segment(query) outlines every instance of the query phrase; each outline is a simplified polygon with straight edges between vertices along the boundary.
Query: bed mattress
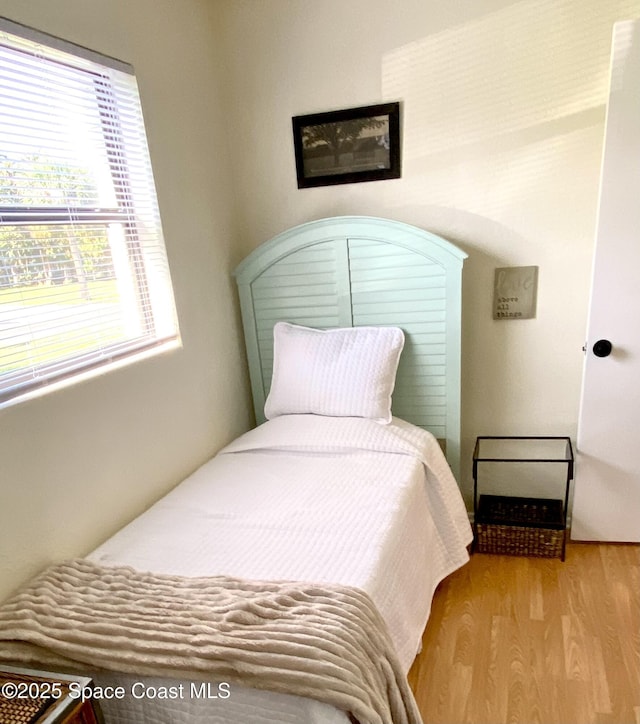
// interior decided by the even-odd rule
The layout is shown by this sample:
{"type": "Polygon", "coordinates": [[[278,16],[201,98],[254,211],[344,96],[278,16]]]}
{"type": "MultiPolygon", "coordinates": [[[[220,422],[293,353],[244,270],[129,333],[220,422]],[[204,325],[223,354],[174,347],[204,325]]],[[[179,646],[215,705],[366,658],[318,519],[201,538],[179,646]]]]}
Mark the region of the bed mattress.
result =
{"type": "MultiPolygon", "coordinates": [[[[458,487],[435,438],[423,430],[395,418],[389,426],[358,418],[327,418],[310,415],[277,417],[238,438],[132,523],[87,556],[101,565],[129,565],[139,570],[187,576],[225,575],[260,580],[288,580],[357,586],[370,595],[386,623],[402,666],[408,670],[417,652],[437,583],[468,560],[467,548],[472,531],[458,487]]],[[[120,724],[226,722],[348,723],[347,714],[313,700],[232,685],[228,698],[186,695],[175,700],[146,696],[101,701],[106,719],[120,724]]],[[[177,683],[168,679],[142,679],[129,675],[99,673],[94,677],[99,685],[123,685],[128,692],[139,681],[138,692],[151,692],[177,683]]]]}

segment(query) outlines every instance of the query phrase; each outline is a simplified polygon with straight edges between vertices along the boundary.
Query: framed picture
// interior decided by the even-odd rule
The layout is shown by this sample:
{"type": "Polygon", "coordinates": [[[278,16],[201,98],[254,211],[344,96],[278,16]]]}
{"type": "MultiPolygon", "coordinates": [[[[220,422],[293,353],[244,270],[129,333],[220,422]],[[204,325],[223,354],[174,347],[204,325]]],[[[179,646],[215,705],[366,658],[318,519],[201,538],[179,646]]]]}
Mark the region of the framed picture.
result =
{"type": "Polygon", "coordinates": [[[493,319],[531,319],[536,317],[536,310],[538,274],[538,266],[496,268],[494,276],[494,292],[493,319]]]}
{"type": "Polygon", "coordinates": [[[399,102],[292,117],[298,188],[399,178],[401,174],[400,151],[400,113],[399,102]]]}

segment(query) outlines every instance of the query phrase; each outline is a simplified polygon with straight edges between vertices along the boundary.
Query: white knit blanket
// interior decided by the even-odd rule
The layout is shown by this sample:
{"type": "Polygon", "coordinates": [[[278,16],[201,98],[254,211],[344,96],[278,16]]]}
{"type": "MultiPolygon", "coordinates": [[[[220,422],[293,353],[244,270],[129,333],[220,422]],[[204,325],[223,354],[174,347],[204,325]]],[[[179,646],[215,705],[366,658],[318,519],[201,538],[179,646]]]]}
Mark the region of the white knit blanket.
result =
{"type": "Polygon", "coordinates": [[[228,682],[316,699],[350,713],[362,724],[421,724],[420,715],[380,615],[365,592],[350,587],[276,582],[258,582],[222,577],[190,578],[137,572],[129,567],[103,567],[81,558],[50,567],[0,607],[0,661],[77,669],[84,666],[141,675],[228,682]]]}

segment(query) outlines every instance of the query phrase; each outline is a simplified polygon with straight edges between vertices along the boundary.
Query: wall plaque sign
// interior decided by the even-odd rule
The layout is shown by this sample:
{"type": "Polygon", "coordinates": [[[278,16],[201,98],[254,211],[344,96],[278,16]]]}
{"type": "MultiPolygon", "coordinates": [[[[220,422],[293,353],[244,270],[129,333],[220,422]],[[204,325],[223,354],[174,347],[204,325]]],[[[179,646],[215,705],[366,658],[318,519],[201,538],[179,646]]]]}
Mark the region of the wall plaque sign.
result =
{"type": "Polygon", "coordinates": [[[525,267],[495,268],[494,286],[493,319],[527,319],[534,318],[536,314],[537,288],[538,266],[529,266],[525,267]]]}

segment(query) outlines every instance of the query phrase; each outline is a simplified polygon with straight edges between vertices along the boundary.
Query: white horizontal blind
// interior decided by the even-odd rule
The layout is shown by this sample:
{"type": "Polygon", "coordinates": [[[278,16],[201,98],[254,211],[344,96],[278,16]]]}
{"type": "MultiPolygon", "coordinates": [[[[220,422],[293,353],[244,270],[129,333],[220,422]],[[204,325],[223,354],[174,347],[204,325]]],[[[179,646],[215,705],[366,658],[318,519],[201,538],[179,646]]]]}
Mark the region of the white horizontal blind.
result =
{"type": "Polygon", "coordinates": [[[177,338],[177,319],[136,81],[126,65],[101,56],[26,29],[16,35],[16,25],[0,20],[0,404],[35,388],[177,338]]]}

